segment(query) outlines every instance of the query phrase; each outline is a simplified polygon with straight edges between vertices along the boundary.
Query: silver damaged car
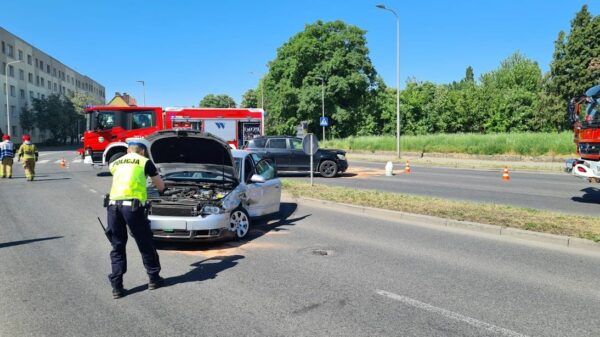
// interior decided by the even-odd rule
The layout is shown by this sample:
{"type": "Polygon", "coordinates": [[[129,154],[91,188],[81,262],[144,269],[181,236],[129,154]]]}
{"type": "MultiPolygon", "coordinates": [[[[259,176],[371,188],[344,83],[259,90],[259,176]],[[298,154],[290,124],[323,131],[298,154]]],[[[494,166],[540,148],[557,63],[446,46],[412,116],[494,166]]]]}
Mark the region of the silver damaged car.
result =
{"type": "Polygon", "coordinates": [[[188,130],[164,130],[136,140],[145,144],[149,157],[155,164],[159,173],[165,182],[166,190],[160,195],[154,187],[148,188],[149,218],[154,237],[158,240],[213,240],[227,238],[244,238],[248,233],[252,217],[263,216],[279,212],[281,193],[281,181],[277,178],[275,169],[268,160],[263,160],[255,154],[243,151],[235,151],[235,159],[227,142],[210,134],[188,130]]]}

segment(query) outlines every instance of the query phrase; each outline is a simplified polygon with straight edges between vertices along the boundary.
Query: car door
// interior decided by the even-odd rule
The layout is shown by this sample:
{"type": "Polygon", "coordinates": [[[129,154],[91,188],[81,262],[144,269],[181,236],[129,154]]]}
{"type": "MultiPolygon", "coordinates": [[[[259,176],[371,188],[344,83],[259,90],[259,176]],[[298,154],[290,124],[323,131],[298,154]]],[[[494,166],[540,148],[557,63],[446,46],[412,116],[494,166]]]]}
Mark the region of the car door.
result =
{"type": "Polygon", "coordinates": [[[290,160],[289,169],[302,171],[309,170],[310,164],[310,156],[305,153],[302,146],[302,140],[299,138],[290,138],[289,142],[291,153],[290,160]]]}
{"type": "MultiPolygon", "coordinates": [[[[281,191],[281,182],[279,178],[277,178],[275,169],[268,159],[264,159],[257,163],[251,171],[244,169],[245,173],[250,172],[248,177],[244,177],[246,180],[246,195],[248,198],[248,212],[251,217],[261,216],[278,212],[280,207],[281,191]],[[251,182],[250,179],[254,173],[264,178],[265,182],[251,182]]],[[[244,160],[244,165],[246,165],[248,161],[244,160]]]]}
{"type": "Polygon", "coordinates": [[[266,157],[273,160],[278,170],[282,171],[289,170],[289,152],[287,146],[287,138],[270,138],[267,142],[265,148],[266,152],[265,153],[266,157]]]}

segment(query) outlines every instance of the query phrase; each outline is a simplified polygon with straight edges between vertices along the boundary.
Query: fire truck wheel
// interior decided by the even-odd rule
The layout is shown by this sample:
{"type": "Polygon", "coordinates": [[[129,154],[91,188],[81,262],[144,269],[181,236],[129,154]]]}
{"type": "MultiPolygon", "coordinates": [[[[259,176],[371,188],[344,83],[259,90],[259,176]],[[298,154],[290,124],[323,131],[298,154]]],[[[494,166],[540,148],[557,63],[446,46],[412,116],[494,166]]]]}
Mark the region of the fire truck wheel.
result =
{"type": "Polygon", "coordinates": [[[125,155],[127,153],[122,152],[118,152],[114,154],[109,158],[108,165],[109,163],[109,165],[116,160],[121,157],[125,155]]]}

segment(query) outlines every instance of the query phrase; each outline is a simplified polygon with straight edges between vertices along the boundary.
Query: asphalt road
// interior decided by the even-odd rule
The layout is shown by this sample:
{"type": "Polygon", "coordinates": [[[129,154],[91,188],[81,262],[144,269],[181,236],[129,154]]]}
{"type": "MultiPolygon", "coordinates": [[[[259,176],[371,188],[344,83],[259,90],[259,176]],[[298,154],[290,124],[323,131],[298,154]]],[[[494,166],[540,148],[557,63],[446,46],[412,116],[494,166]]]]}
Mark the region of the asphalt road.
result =
{"type": "Polygon", "coordinates": [[[516,336],[595,336],[600,328],[599,254],[583,252],[419,224],[377,220],[356,214],[288,201],[282,204],[282,219],[257,223],[247,241],[218,244],[162,244],[159,252],[167,287],[148,292],[140,256],[132,239],[128,245],[129,269],[124,280],[129,295],[113,301],[107,279],[110,268],[108,254],[110,249],[95,217],[105,218],[100,195],[108,190],[111,177],[69,159],[70,167],[62,170],[56,163],[64,154],[48,153],[43,155],[52,165],[38,165],[38,179],[31,183],[24,180],[21,168],[17,168],[15,180],[0,180],[0,336],[516,336]]]}
{"type": "MultiPolygon", "coordinates": [[[[503,204],[531,208],[550,210],[576,214],[597,216],[600,212],[600,185],[592,184],[564,173],[510,172],[510,181],[502,181],[502,170],[482,170],[429,167],[411,165],[411,174],[403,174],[403,164],[395,169],[396,175],[392,177],[385,177],[384,163],[378,163],[359,161],[351,161],[350,171],[342,177],[327,179],[315,176],[315,182],[331,185],[437,197],[477,202],[503,204]]],[[[285,174],[281,176],[292,179],[308,180],[306,174],[285,174]]]]}

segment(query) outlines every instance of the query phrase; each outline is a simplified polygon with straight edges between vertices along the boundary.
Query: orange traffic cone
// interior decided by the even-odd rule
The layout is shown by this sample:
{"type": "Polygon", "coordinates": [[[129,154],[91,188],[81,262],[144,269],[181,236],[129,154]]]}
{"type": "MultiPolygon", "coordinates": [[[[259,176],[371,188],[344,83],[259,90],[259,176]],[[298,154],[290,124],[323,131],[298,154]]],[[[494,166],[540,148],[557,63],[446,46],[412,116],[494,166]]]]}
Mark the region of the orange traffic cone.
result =
{"type": "Polygon", "coordinates": [[[66,163],[64,158],[62,158],[60,162],[60,166],[61,168],[65,168],[66,167],[66,163]]]}
{"type": "Polygon", "coordinates": [[[506,181],[510,180],[510,178],[508,168],[506,165],[503,171],[502,180],[506,181]]]}
{"type": "Polygon", "coordinates": [[[408,160],[407,159],[404,171],[404,173],[409,174],[411,171],[410,165],[408,160]]]}

